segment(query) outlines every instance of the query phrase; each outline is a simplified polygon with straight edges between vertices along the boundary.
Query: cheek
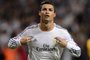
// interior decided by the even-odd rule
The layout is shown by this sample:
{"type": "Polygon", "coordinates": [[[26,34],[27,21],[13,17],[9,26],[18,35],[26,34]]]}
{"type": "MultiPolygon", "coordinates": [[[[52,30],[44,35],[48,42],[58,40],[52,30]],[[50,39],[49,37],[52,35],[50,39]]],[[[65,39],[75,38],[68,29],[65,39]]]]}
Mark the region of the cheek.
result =
{"type": "Polygon", "coordinates": [[[40,15],[38,16],[41,16],[42,18],[43,14],[42,12],[38,14],[40,15]]]}
{"type": "Polygon", "coordinates": [[[51,17],[55,17],[55,15],[53,14],[51,14],[51,17]]]}
{"type": "Polygon", "coordinates": [[[41,15],[42,16],[45,14],[42,10],[41,15]]]}
{"type": "Polygon", "coordinates": [[[46,12],[42,11],[41,10],[41,14],[44,14],[46,12]]]}

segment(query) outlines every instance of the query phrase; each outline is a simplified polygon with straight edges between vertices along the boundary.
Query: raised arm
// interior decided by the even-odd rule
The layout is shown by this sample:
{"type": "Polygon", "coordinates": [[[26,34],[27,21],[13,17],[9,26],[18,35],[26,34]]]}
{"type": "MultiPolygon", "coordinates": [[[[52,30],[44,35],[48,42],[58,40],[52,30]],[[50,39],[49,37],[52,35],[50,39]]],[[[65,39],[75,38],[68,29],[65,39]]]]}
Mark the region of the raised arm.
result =
{"type": "Polygon", "coordinates": [[[57,37],[55,38],[57,43],[59,43],[61,47],[69,49],[69,50],[72,54],[74,56],[79,57],[81,54],[81,50],[79,46],[75,43],[73,39],[70,35],[66,29],[65,34],[65,38],[57,37]]]}
{"type": "Polygon", "coordinates": [[[28,37],[27,33],[28,35],[28,28],[26,28],[26,29],[15,37],[10,39],[8,43],[8,47],[14,49],[12,48],[16,48],[27,43],[27,42],[31,41],[31,37],[28,37]]]}

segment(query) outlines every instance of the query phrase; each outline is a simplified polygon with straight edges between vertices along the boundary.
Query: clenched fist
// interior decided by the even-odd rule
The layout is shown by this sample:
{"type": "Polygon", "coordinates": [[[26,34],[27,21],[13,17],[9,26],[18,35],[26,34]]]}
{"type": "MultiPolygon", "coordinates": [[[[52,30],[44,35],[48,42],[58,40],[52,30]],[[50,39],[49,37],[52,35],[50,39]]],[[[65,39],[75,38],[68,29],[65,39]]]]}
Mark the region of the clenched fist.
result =
{"type": "Polygon", "coordinates": [[[59,37],[55,37],[57,43],[59,43],[61,47],[65,48],[67,45],[67,41],[66,40],[59,37]]]}
{"type": "Polygon", "coordinates": [[[32,38],[32,37],[25,36],[23,37],[22,37],[20,41],[22,45],[27,44],[27,42],[30,42],[32,38]]]}

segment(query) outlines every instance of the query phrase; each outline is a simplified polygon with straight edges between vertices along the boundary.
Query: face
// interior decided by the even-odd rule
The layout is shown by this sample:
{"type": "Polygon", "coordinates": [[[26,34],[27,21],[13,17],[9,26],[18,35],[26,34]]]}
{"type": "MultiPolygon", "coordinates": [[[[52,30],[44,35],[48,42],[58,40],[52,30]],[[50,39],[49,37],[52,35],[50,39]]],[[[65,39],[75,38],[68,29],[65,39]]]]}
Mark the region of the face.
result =
{"type": "Polygon", "coordinates": [[[54,20],[54,18],[56,15],[54,11],[54,6],[49,4],[44,4],[43,6],[42,4],[41,11],[39,13],[41,20],[45,20],[50,21],[54,20]]]}

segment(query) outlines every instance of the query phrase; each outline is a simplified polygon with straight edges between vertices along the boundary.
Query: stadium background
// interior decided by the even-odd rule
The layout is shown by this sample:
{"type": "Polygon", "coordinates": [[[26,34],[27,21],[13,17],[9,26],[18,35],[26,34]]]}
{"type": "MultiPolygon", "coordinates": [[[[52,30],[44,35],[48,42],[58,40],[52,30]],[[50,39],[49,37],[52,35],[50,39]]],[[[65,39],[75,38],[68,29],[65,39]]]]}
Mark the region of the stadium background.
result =
{"type": "MultiPolygon", "coordinates": [[[[13,49],[13,50],[8,48],[7,45],[9,39],[15,36],[22,31],[29,25],[36,24],[39,22],[39,18],[38,13],[40,2],[44,0],[0,0],[0,60],[26,60],[27,54],[27,46],[18,47],[17,49],[13,49]]],[[[77,44],[81,47],[82,53],[80,57],[78,58],[74,57],[69,53],[66,49],[63,55],[61,60],[89,60],[90,56],[90,28],[89,24],[90,26],[90,19],[89,21],[90,17],[89,18],[90,14],[90,0],[52,0],[50,1],[54,2],[56,9],[57,17],[55,18],[55,22],[60,25],[61,25],[69,31],[77,44]]]]}

